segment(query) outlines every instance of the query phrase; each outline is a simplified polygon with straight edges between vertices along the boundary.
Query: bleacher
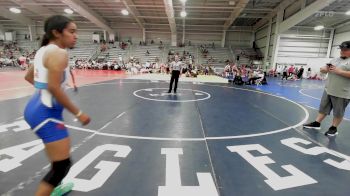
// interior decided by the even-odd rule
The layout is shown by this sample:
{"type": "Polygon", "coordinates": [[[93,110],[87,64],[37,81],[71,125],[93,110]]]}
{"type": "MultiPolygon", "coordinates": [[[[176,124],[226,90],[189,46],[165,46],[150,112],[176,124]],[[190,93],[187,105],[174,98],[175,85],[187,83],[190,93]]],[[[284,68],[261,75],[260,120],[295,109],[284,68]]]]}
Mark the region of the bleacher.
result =
{"type": "Polygon", "coordinates": [[[178,53],[180,56],[183,54],[183,51],[189,51],[185,49],[187,48],[185,47],[180,47],[174,46],[170,46],[168,50],[169,51],[173,51],[175,55],[176,54],[178,53]]]}
{"type": "MultiPolygon", "coordinates": [[[[41,44],[37,41],[23,40],[17,40],[16,42],[18,48],[19,46],[20,50],[13,50],[13,55],[16,59],[17,58],[23,55],[26,55],[33,52],[33,51],[38,49],[40,45],[41,44]]],[[[2,49],[0,50],[3,50],[3,46],[2,49]]]]}
{"type": "Polygon", "coordinates": [[[209,62],[209,64],[215,67],[224,67],[226,64],[226,60],[232,60],[232,56],[230,52],[229,48],[225,48],[219,47],[213,48],[209,47],[211,48],[206,48],[208,49],[208,53],[207,58],[202,58],[204,64],[208,64],[208,60],[209,62]],[[212,60],[209,61],[209,60],[212,56],[212,60]]]}
{"type": "MultiPolygon", "coordinates": [[[[100,52],[100,44],[95,44],[88,40],[82,40],[84,41],[79,41],[74,49],[69,49],[70,61],[70,65],[77,59],[90,59],[94,54],[94,59],[105,57],[109,61],[119,61],[119,57],[122,57],[124,61],[128,59],[132,56],[142,64],[148,61],[153,62],[158,58],[162,62],[166,62],[168,56],[168,52],[172,50],[175,54],[178,53],[182,57],[184,50],[194,56],[194,63],[197,64],[211,65],[214,67],[223,67],[226,65],[225,61],[228,60],[232,61],[238,56],[240,56],[239,60],[239,64],[250,64],[254,60],[258,60],[262,58],[261,52],[257,51],[252,48],[233,48],[234,56],[231,53],[229,48],[215,47],[217,48],[207,47],[208,53],[205,59],[197,46],[191,46],[179,47],[166,45],[160,50],[158,44],[143,46],[135,45],[123,50],[117,45],[109,45],[107,50],[103,52],[100,52]],[[149,55],[145,54],[148,49],[149,55]]],[[[39,48],[39,41],[19,40],[17,42],[19,47],[23,49],[22,52],[31,51],[39,48]]],[[[19,52],[15,52],[15,56],[20,56],[19,52]]]]}
{"type": "Polygon", "coordinates": [[[95,60],[103,60],[107,61],[110,60],[109,57],[109,51],[108,49],[104,51],[100,51],[100,49],[98,49],[99,51],[98,50],[98,55],[95,56],[97,57],[92,59],[95,60]]]}
{"type": "MultiPolygon", "coordinates": [[[[96,51],[96,50],[99,45],[91,43],[91,41],[79,41],[76,45],[74,49],[70,49],[68,50],[69,52],[70,59],[79,58],[89,58],[94,51],[96,51]]],[[[22,40],[17,40],[17,46],[21,48],[22,48],[23,52],[27,52],[27,51],[31,52],[34,50],[35,50],[39,49],[40,45],[40,42],[38,41],[22,40]]],[[[17,55],[15,54],[14,54],[15,56],[17,55]]]]}
{"type": "Polygon", "coordinates": [[[112,47],[114,46],[110,45],[108,50],[109,54],[109,60],[112,61],[117,61],[119,60],[119,56],[120,56],[124,59],[125,59],[129,58],[127,57],[128,49],[124,50],[123,50],[118,46],[112,47]]]}
{"type": "Polygon", "coordinates": [[[242,64],[249,64],[254,60],[261,60],[263,58],[262,53],[258,50],[256,50],[252,48],[235,48],[234,51],[235,56],[239,56],[239,63],[242,64]]]}
{"type": "Polygon", "coordinates": [[[231,53],[229,48],[215,47],[216,48],[208,47],[206,48],[209,51],[205,57],[201,52],[199,47],[198,49],[199,53],[199,63],[202,64],[206,65],[208,64],[214,67],[224,67],[226,64],[226,60],[228,60],[232,61],[233,59],[233,57],[231,53]]]}
{"type": "Polygon", "coordinates": [[[168,51],[173,51],[175,55],[176,54],[178,53],[181,57],[182,56],[184,51],[188,52],[193,56],[196,58],[197,58],[197,48],[194,46],[189,46],[181,47],[171,46],[167,49],[166,53],[170,52],[168,51]]]}
{"type": "Polygon", "coordinates": [[[25,51],[32,52],[34,50],[35,50],[39,49],[40,45],[40,42],[38,41],[22,40],[17,40],[17,46],[23,49],[23,52],[27,52],[25,51]]]}
{"type": "Polygon", "coordinates": [[[99,44],[94,44],[90,41],[81,41],[76,44],[75,48],[67,50],[69,51],[69,54],[70,60],[74,60],[75,58],[86,59],[90,58],[93,53],[98,49],[99,49],[99,44]]]}
{"type": "Polygon", "coordinates": [[[149,45],[147,46],[135,46],[133,53],[130,55],[134,57],[134,58],[139,60],[141,64],[147,62],[147,61],[152,62],[154,62],[157,57],[160,61],[162,59],[163,55],[163,50],[160,50],[158,45],[149,45]],[[150,54],[148,55],[146,54],[147,50],[148,50],[150,54]]]}

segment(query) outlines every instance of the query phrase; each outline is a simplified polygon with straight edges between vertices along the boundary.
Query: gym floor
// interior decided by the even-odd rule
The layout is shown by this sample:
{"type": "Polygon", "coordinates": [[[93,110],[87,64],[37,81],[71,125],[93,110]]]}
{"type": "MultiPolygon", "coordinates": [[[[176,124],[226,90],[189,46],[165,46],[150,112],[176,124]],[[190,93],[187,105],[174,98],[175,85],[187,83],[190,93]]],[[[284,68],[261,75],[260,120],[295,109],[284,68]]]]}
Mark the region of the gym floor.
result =
{"type": "MultiPolygon", "coordinates": [[[[303,129],[301,125],[307,121],[313,121],[317,114],[317,110],[323,90],[324,82],[304,80],[298,81],[282,81],[277,78],[268,78],[269,84],[264,86],[236,86],[226,83],[180,81],[177,95],[166,93],[170,82],[156,79],[150,80],[129,79],[123,72],[77,71],[77,79],[80,87],[78,93],[68,90],[69,97],[83,110],[91,116],[92,122],[83,128],[70,113],[65,112],[65,122],[70,131],[72,142],[72,157],[74,164],[65,180],[74,182],[74,189],[69,195],[166,196],[238,196],[272,196],[276,195],[291,196],[330,195],[349,196],[350,188],[346,182],[350,182],[350,120],[350,111],[346,111],[346,118],[338,129],[340,133],[337,137],[329,138],[323,135],[331,124],[332,116],[326,117],[321,130],[303,129]]],[[[16,71],[0,72],[0,195],[33,195],[39,182],[49,169],[49,163],[45,154],[43,145],[23,120],[23,110],[33,90],[23,79],[24,72],[16,71]]]]}

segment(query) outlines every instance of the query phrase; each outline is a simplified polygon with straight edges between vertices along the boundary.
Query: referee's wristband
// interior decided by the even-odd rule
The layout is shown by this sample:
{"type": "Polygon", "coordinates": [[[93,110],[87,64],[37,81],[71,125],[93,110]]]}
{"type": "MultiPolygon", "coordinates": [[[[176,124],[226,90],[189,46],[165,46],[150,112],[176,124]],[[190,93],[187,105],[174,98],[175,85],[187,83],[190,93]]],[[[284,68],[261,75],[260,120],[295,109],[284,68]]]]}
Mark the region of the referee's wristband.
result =
{"type": "Polygon", "coordinates": [[[79,111],[75,116],[78,118],[84,113],[80,110],[79,111]]]}

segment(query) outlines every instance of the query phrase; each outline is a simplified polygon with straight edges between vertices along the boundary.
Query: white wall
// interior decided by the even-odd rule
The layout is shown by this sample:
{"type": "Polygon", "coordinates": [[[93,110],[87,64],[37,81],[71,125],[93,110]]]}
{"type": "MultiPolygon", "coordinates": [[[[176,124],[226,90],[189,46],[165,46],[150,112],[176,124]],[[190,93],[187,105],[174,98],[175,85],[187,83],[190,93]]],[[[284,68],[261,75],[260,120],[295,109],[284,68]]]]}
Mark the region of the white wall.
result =
{"type": "MultiPolygon", "coordinates": [[[[185,35],[185,43],[187,44],[189,40],[193,44],[210,44],[210,45],[214,42],[217,47],[221,45],[222,38],[223,34],[222,32],[212,33],[214,32],[204,33],[206,32],[196,33],[191,32],[193,33],[186,32],[185,35]]],[[[226,35],[225,44],[226,48],[230,45],[234,47],[251,47],[252,37],[252,32],[248,32],[244,31],[241,32],[237,31],[227,31],[226,35]]],[[[183,41],[182,40],[182,32],[178,32],[177,37],[179,42],[183,41]]],[[[170,34],[168,34],[169,38],[169,42],[170,40],[170,34]]],[[[148,34],[146,37],[149,36],[148,34]]]]}
{"type": "MultiPolygon", "coordinates": [[[[213,42],[217,45],[220,45],[222,36],[222,33],[218,32],[219,33],[210,33],[206,34],[194,33],[189,33],[185,34],[185,38],[186,42],[191,41],[192,44],[212,44],[213,42]]],[[[182,41],[182,33],[179,33],[177,34],[179,42],[181,39],[182,41]]]]}
{"type": "MultiPolygon", "coordinates": [[[[327,54],[327,51],[330,35],[331,30],[321,31],[315,31],[311,28],[295,28],[295,27],[282,34],[279,44],[278,52],[278,56],[276,62],[277,64],[298,65],[306,65],[306,68],[310,67],[314,70],[318,71],[320,67],[324,65],[330,61],[330,59],[326,58],[327,54]]],[[[255,33],[256,43],[261,52],[265,53],[266,49],[266,45],[268,29],[268,25],[261,28],[255,33]]],[[[268,60],[270,60],[272,56],[274,35],[275,23],[273,23],[269,46],[268,60]]],[[[341,32],[347,29],[341,29],[335,37],[337,39],[334,43],[338,44],[338,40],[343,39],[349,38],[350,35],[349,32],[341,32]]]]}
{"type": "Polygon", "coordinates": [[[320,31],[315,31],[312,29],[307,29],[293,28],[282,34],[281,37],[278,52],[278,57],[290,57],[294,58],[296,57],[325,58],[327,55],[327,51],[328,45],[330,38],[330,30],[320,31]]]}
{"type": "Polygon", "coordinates": [[[244,31],[240,32],[239,31],[235,31],[233,32],[227,32],[226,35],[226,46],[227,48],[230,44],[233,48],[238,47],[252,47],[252,41],[253,32],[248,32],[244,31]]]}
{"type": "Polygon", "coordinates": [[[327,58],[327,51],[330,35],[330,30],[320,31],[315,31],[312,29],[307,29],[293,28],[281,35],[281,37],[278,51],[277,64],[285,64],[302,65],[306,65],[306,69],[310,67],[314,73],[318,72],[320,67],[323,66],[331,60],[327,58]]]}
{"type": "MultiPolygon", "coordinates": [[[[269,24],[267,24],[261,28],[257,31],[255,33],[255,38],[256,44],[259,50],[262,52],[263,56],[265,55],[266,49],[266,44],[268,37],[267,38],[269,24]]],[[[269,41],[268,46],[269,47],[267,59],[268,61],[271,59],[273,50],[274,35],[276,23],[274,18],[271,25],[270,43],[269,41]]]]}

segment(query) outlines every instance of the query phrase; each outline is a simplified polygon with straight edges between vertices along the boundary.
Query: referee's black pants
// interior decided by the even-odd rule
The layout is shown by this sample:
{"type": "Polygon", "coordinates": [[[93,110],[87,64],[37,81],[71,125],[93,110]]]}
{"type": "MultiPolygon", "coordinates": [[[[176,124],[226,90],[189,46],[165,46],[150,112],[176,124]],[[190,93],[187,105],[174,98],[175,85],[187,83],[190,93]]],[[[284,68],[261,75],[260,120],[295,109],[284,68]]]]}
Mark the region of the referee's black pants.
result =
{"type": "Polygon", "coordinates": [[[171,75],[171,79],[168,93],[170,93],[172,90],[172,88],[174,80],[175,80],[174,93],[176,93],[178,81],[180,73],[180,71],[178,70],[173,70],[171,75]]]}

